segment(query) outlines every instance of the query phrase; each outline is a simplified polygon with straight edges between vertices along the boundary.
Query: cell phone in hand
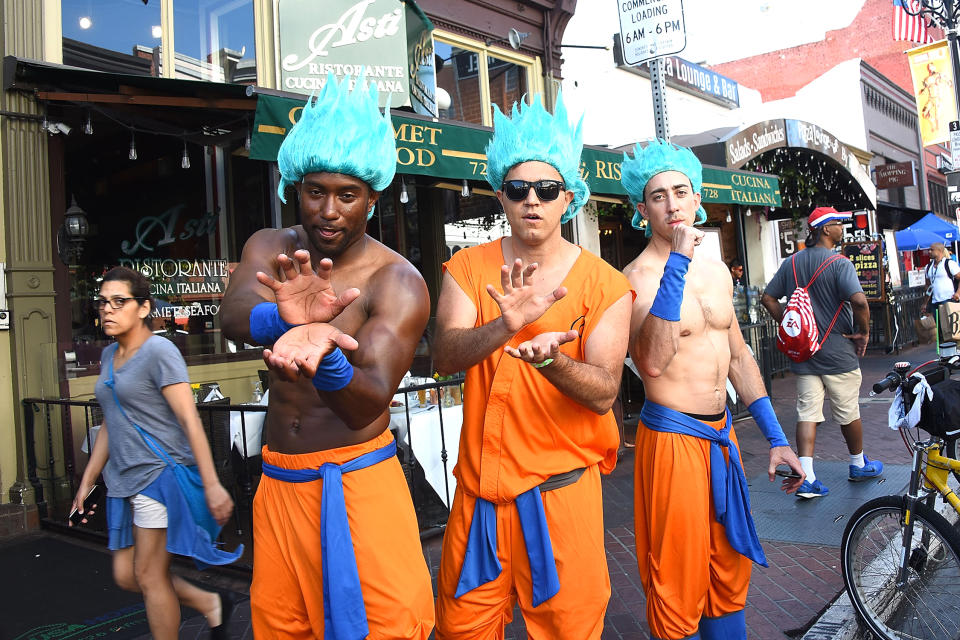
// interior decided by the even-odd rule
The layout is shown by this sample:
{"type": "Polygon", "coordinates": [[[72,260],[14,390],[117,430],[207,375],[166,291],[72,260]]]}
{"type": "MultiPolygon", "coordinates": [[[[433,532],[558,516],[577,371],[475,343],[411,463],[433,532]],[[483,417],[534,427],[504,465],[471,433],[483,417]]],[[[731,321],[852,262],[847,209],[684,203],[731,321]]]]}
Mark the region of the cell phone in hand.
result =
{"type": "Polygon", "coordinates": [[[801,477],[799,473],[796,472],[789,468],[780,468],[778,467],[775,471],[775,475],[786,478],[796,479],[801,477]]]}
{"type": "Polygon", "coordinates": [[[82,515],[77,509],[72,510],[68,517],[69,522],[76,526],[80,525],[84,519],[88,516],[90,511],[98,502],[100,491],[99,492],[100,485],[94,485],[85,497],[83,501],[83,511],[82,515]]]}

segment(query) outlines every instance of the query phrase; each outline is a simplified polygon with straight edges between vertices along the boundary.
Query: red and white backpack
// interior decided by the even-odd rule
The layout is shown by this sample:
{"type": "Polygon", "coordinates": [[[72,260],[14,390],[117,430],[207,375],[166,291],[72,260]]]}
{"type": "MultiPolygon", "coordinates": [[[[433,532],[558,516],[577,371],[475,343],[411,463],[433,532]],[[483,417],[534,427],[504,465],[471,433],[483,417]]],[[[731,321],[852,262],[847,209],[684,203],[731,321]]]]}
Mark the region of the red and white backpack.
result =
{"type": "Polygon", "coordinates": [[[824,261],[816,271],[805,287],[801,287],[798,282],[794,255],[791,260],[796,286],[787,303],[777,332],[777,348],[795,362],[804,362],[818,352],[830,333],[843,307],[841,303],[824,335],[823,340],[819,340],[819,331],[813,311],[808,291],[810,287],[827,266],[844,256],[837,254],[824,261]]]}

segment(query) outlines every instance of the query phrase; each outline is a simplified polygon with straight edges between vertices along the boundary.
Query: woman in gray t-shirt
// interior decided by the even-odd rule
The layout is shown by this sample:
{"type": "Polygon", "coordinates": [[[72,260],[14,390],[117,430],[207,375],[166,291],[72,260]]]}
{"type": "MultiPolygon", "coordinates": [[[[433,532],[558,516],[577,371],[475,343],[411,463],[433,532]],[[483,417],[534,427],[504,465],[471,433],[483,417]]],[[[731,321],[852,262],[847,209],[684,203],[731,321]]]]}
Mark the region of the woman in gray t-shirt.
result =
{"type": "Polygon", "coordinates": [[[233,501],[217,477],[211,452],[195,406],[184,360],[175,346],[167,339],[153,335],[149,325],[152,308],[148,282],[142,274],[119,266],[106,273],[96,302],[103,331],[117,341],[103,350],[100,377],[94,390],[105,415],[72,507],[82,512],[83,500],[102,473],[108,489],[107,517],[115,580],[122,589],[144,593],[148,624],[154,638],[177,638],[181,603],[203,613],[210,624],[212,638],[225,638],[232,602],[224,601],[218,593],[205,591],[169,572],[171,553],[192,556],[199,566],[233,563],[242,553],[242,547],[231,554],[215,547],[213,541],[233,511],[233,501]],[[203,491],[183,492],[172,466],[165,459],[186,467],[203,491]],[[194,518],[192,509],[204,501],[209,516],[201,522],[194,518]]]}

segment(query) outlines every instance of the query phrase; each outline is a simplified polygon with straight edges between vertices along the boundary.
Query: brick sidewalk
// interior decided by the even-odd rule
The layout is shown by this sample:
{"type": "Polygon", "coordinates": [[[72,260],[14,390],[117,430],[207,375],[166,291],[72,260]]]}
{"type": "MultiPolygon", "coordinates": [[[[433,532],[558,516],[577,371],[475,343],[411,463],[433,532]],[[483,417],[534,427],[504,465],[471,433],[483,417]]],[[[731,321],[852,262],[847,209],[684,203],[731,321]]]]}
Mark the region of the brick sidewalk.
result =
{"type": "MultiPolygon", "coordinates": [[[[754,566],[747,606],[748,637],[752,640],[780,640],[796,638],[811,625],[843,588],[837,547],[793,544],[764,540],[763,545],[770,563],[769,569],[754,566]]],[[[632,472],[633,453],[627,449],[613,473],[603,478],[605,539],[612,594],[608,607],[603,636],[604,640],[649,638],[645,617],[645,600],[638,576],[633,530],[632,472]]],[[[887,428],[887,400],[874,402],[867,396],[872,383],[884,377],[896,360],[910,360],[916,365],[935,356],[932,346],[910,349],[899,355],[869,354],[862,362],[861,414],[864,424],[865,449],[870,457],[882,460],[885,464],[907,464],[910,458],[897,433],[887,428]]],[[[751,419],[736,424],[746,476],[750,478],[766,471],[769,446],[751,419]]],[[[773,381],[772,401],[789,439],[794,440],[795,410],[795,379],[789,375],[773,381]]],[[[839,428],[831,419],[818,428],[817,460],[847,461],[848,455],[839,428]]],[[[442,540],[438,537],[424,542],[423,550],[435,584],[442,540]]],[[[243,602],[230,629],[236,638],[249,638],[249,604],[243,602]]],[[[517,610],[504,638],[518,640],[526,636],[522,618],[517,610]]],[[[196,619],[184,623],[180,638],[203,637],[203,625],[196,619]]],[[[235,590],[244,591],[247,585],[234,585],[235,590]]],[[[796,500],[791,496],[784,496],[784,500],[796,500]]],[[[636,418],[629,425],[635,428],[636,418]]]]}

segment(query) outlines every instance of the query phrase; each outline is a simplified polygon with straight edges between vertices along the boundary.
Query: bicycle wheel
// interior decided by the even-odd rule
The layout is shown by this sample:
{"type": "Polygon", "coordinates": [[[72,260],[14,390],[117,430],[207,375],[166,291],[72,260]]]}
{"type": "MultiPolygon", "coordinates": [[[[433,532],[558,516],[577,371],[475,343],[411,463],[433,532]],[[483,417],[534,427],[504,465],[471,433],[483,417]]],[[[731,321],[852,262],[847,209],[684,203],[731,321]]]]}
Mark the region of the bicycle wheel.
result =
{"type": "Polygon", "coordinates": [[[880,638],[889,639],[960,640],[960,532],[952,527],[946,519],[922,503],[916,503],[913,515],[913,537],[910,552],[908,580],[898,588],[902,538],[901,515],[902,496],[885,496],[867,502],[856,511],[845,529],[841,544],[841,566],[846,589],[861,622],[880,638]]]}

